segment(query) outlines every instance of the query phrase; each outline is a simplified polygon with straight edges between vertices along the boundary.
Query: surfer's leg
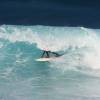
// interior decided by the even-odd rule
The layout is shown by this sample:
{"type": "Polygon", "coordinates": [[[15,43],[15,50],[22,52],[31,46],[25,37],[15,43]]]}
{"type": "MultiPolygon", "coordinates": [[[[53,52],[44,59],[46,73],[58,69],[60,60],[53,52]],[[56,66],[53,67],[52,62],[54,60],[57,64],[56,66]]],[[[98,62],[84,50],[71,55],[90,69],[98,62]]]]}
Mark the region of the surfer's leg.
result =
{"type": "Polygon", "coordinates": [[[49,57],[49,52],[47,50],[46,52],[48,59],[50,56],[49,57]]]}
{"type": "Polygon", "coordinates": [[[42,59],[44,57],[45,51],[44,51],[41,57],[42,59]]]}

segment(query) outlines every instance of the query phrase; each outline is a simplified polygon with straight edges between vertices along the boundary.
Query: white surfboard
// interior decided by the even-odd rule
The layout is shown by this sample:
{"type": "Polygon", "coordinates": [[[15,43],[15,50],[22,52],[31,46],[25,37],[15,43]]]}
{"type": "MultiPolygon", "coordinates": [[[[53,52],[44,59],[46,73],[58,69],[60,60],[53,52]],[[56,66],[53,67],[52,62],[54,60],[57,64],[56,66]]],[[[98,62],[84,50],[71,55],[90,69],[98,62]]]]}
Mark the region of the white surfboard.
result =
{"type": "Polygon", "coordinates": [[[51,58],[41,58],[35,60],[37,61],[51,61],[57,58],[58,57],[53,57],[51,58]]]}

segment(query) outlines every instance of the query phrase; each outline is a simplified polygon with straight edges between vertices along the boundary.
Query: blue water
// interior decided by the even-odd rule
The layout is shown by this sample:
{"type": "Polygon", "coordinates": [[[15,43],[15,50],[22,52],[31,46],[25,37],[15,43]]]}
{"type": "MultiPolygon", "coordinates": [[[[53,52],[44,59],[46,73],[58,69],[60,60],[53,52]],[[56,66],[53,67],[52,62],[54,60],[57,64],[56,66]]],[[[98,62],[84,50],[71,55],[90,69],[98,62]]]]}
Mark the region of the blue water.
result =
{"type": "Polygon", "coordinates": [[[29,26],[4,25],[0,26],[0,100],[100,100],[100,44],[100,34],[99,36],[100,30],[98,29],[90,29],[82,27],[61,27],[39,26],[29,26]],[[64,53],[64,55],[59,59],[48,62],[37,62],[34,60],[40,57],[42,53],[42,49],[46,47],[47,47],[52,51],[54,51],[60,53],[64,53]]]}

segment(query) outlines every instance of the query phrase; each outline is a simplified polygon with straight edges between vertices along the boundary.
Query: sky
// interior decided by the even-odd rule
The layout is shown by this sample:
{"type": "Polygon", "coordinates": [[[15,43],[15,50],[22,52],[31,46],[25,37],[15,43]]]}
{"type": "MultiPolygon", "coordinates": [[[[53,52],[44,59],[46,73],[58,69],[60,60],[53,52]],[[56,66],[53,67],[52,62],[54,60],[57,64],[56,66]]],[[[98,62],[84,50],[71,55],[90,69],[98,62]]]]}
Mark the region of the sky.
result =
{"type": "Polygon", "coordinates": [[[88,27],[99,28],[100,26],[100,5],[99,0],[0,0],[0,24],[20,25],[43,25],[60,26],[81,26],[88,27]]]}

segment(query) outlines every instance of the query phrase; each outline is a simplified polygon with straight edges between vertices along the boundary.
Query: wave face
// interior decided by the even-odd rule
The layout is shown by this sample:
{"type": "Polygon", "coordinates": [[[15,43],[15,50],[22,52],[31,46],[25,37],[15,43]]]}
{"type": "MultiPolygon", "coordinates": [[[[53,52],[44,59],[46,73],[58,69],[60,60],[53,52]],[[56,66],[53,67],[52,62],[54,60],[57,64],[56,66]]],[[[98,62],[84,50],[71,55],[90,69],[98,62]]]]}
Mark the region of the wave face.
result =
{"type": "Polygon", "coordinates": [[[100,44],[100,34],[99,36],[100,30],[98,29],[90,29],[82,27],[60,27],[42,26],[36,25],[38,26],[29,26],[3,25],[1,26],[0,27],[0,98],[6,100],[33,100],[34,97],[37,100],[49,100],[53,99],[55,100],[59,100],[63,99],[64,100],[68,99],[69,100],[74,100],[76,97],[76,100],[99,100],[100,92],[100,84],[99,86],[100,78],[100,44]],[[57,52],[60,54],[64,54],[64,55],[60,57],[61,58],[50,62],[36,62],[35,59],[40,57],[44,48],[48,48],[50,51],[57,52]]]}

